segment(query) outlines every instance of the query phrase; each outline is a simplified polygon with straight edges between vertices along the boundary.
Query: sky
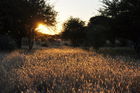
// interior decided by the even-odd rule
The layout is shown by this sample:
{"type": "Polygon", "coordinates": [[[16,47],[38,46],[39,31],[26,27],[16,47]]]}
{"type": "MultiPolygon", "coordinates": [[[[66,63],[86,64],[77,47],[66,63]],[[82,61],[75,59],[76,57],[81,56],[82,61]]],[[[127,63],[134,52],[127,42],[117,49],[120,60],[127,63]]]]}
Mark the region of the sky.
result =
{"type": "Polygon", "coordinates": [[[54,8],[58,13],[57,20],[59,27],[60,30],[61,28],[61,23],[62,25],[64,21],[65,21],[71,16],[78,18],[79,18],[84,21],[88,22],[88,21],[91,17],[96,15],[98,14],[98,10],[101,6],[101,4],[100,0],[50,0],[50,2],[54,7],[54,8]]]}

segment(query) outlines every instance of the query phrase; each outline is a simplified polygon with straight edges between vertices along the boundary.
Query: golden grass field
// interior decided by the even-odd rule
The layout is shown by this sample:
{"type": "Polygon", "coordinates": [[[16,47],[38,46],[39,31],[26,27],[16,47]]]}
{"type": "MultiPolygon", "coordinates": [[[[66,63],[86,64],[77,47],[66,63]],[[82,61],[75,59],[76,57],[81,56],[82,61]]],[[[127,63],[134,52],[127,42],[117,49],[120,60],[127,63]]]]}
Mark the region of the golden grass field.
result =
{"type": "Polygon", "coordinates": [[[140,65],[137,61],[139,61],[134,59],[127,57],[129,58],[126,57],[127,60],[123,60],[126,58],[119,57],[113,58],[109,57],[105,57],[100,54],[91,51],[87,51],[79,48],[61,47],[63,48],[51,48],[41,49],[35,50],[31,52],[28,52],[24,50],[17,50],[10,53],[0,53],[0,93],[140,93],[140,65]]]}

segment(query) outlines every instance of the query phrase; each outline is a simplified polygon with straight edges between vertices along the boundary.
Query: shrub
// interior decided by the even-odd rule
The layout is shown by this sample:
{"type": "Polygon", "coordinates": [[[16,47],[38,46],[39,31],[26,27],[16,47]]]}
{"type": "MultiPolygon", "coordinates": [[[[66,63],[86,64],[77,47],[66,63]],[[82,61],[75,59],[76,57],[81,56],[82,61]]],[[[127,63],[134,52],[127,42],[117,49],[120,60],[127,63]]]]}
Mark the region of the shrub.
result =
{"type": "Polygon", "coordinates": [[[16,48],[16,44],[14,40],[15,39],[13,39],[10,37],[5,35],[4,37],[4,35],[0,35],[0,50],[5,50],[3,51],[8,50],[14,50],[16,48]]]}

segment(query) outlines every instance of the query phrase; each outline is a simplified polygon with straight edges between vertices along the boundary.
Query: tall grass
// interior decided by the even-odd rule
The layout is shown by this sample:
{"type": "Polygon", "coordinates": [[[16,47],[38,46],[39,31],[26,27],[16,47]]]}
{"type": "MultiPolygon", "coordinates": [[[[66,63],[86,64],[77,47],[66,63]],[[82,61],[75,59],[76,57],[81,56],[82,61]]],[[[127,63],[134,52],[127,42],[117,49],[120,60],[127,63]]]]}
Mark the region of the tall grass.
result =
{"type": "Polygon", "coordinates": [[[1,57],[0,58],[0,93],[140,93],[140,64],[136,63],[135,60],[128,61],[128,60],[125,61],[119,57],[115,59],[114,59],[110,57],[104,57],[101,55],[94,52],[91,52],[87,51],[77,48],[50,48],[46,49],[38,50],[28,53],[25,51],[21,50],[15,51],[11,53],[8,53],[3,56],[2,57],[3,53],[0,53],[1,57]]]}

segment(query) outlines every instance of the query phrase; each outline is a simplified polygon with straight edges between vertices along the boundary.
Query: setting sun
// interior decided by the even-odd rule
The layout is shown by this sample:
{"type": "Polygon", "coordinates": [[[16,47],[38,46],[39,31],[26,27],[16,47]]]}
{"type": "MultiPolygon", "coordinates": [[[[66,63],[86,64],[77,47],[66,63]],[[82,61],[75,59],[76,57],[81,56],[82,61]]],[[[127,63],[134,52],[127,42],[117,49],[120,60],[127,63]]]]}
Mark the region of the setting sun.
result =
{"type": "Polygon", "coordinates": [[[50,28],[48,27],[44,24],[39,24],[36,29],[36,31],[40,33],[49,35],[53,35],[58,34],[50,28]]]}

